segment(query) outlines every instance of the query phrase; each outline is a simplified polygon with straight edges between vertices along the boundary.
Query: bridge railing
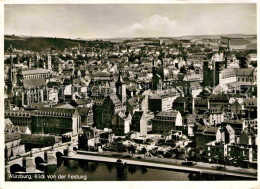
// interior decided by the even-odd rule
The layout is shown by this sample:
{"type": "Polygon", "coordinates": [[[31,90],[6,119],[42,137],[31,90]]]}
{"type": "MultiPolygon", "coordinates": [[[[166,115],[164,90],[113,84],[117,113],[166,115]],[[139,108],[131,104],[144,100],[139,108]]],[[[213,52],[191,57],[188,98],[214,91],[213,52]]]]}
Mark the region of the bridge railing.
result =
{"type": "Polygon", "coordinates": [[[10,158],[8,161],[8,162],[16,160],[20,158],[30,156],[32,153],[32,155],[35,154],[42,152],[48,151],[54,149],[52,150],[57,149],[64,148],[64,146],[70,146],[68,145],[78,144],[78,142],[74,142],[70,141],[70,142],[61,143],[57,143],[52,146],[50,146],[42,148],[35,148],[28,152],[22,153],[15,157],[10,158]]]}

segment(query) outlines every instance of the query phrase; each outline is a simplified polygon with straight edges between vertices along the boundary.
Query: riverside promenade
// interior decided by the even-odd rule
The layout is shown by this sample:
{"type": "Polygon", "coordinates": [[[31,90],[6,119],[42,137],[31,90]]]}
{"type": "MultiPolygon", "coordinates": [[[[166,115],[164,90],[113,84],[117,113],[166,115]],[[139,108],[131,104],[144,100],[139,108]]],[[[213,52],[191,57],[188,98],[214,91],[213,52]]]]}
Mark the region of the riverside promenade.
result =
{"type": "MultiPolygon", "coordinates": [[[[81,160],[93,161],[97,162],[110,163],[117,163],[117,159],[121,159],[123,164],[130,165],[144,166],[146,167],[158,169],[171,170],[184,172],[197,173],[205,173],[210,174],[221,175],[225,176],[226,175],[240,177],[246,180],[249,179],[257,179],[257,172],[256,170],[252,170],[248,171],[248,169],[244,169],[240,168],[232,167],[232,169],[228,168],[225,170],[215,170],[212,166],[214,165],[210,164],[205,164],[208,166],[202,166],[206,163],[202,164],[198,164],[194,166],[186,166],[182,165],[179,163],[171,163],[166,161],[158,161],[152,160],[148,158],[140,159],[136,159],[120,157],[114,157],[106,155],[103,155],[99,153],[83,151],[78,151],[76,152],[78,153],[71,157],[63,156],[64,159],[81,160]]],[[[159,159],[163,160],[163,158],[159,159]]]]}

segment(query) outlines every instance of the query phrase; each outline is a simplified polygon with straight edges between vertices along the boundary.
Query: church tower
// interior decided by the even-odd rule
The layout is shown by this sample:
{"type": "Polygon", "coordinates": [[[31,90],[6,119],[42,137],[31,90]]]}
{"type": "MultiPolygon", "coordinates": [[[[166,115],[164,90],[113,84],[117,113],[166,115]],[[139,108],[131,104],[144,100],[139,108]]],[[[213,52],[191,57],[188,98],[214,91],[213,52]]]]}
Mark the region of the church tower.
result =
{"type": "Polygon", "coordinates": [[[119,71],[119,74],[118,79],[115,85],[116,85],[116,94],[123,104],[124,106],[126,102],[126,85],[122,78],[121,73],[121,71],[119,71]]]}
{"type": "Polygon", "coordinates": [[[158,86],[160,83],[160,79],[158,74],[157,73],[157,67],[155,65],[155,61],[153,60],[152,75],[152,90],[157,90],[158,86]]]}
{"type": "Polygon", "coordinates": [[[12,96],[15,94],[13,93],[17,82],[17,79],[16,74],[17,74],[14,64],[13,53],[14,51],[11,44],[9,48],[8,49],[8,50],[10,54],[10,58],[9,73],[9,78],[7,84],[6,82],[7,86],[8,94],[10,94],[10,96],[12,96]]]}
{"type": "Polygon", "coordinates": [[[47,60],[48,64],[47,62],[48,66],[48,69],[51,70],[52,70],[52,59],[50,54],[47,55],[47,60]]]}
{"type": "Polygon", "coordinates": [[[13,49],[11,44],[8,50],[10,54],[10,63],[9,72],[10,80],[12,83],[13,79],[13,55],[12,57],[13,49]]]}

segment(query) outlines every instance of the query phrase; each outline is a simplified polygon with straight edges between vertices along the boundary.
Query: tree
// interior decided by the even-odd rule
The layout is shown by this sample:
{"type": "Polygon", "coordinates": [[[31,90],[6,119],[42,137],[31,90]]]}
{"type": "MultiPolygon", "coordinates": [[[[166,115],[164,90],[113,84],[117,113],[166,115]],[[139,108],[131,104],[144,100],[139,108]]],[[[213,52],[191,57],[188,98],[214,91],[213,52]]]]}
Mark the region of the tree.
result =
{"type": "Polygon", "coordinates": [[[246,59],[247,61],[246,54],[245,52],[237,52],[236,54],[235,52],[236,59],[240,61],[240,67],[243,68],[247,68],[247,63],[246,59]]]}
{"type": "Polygon", "coordinates": [[[223,160],[224,165],[224,169],[226,169],[226,165],[230,163],[229,162],[228,157],[225,157],[223,160]]]}
{"type": "Polygon", "coordinates": [[[178,160],[181,156],[185,154],[185,148],[183,147],[177,146],[174,150],[175,155],[176,153],[176,157],[178,160]]]}
{"type": "Polygon", "coordinates": [[[186,68],[183,66],[180,68],[180,73],[186,74],[187,72],[186,68]]]}
{"type": "Polygon", "coordinates": [[[188,153],[188,159],[194,161],[200,161],[200,156],[198,151],[194,149],[191,149],[188,153]]]}
{"type": "Polygon", "coordinates": [[[164,158],[171,158],[173,154],[172,151],[168,151],[164,154],[164,158]]]}
{"type": "Polygon", "coordinates": [[[251,61],[250,65],[254,67],[257,67],[257,61],[251,61]]]}
{"type": "Polygon", "coordinates": [[[133,158],[133,155],[136,151],[136,147],[132,145],[128,147],[129,154],[130,153],[131,153],[133,158]]]}
{"type": "Polygon", "coordinates": [[[126,146],[122,144],[124,143],[121,142],[117,142],[116,145],[116,151],[119,153],[121,153],[121,156],[123,152],[126,152],[126,146]]]}
{"type": "Polygon", "coordinates": [[[158,147],[156,147],[154,148],[150,150],[149,149],[149,153],[153,156],[157,156],[158,152],[158,147]]]}
{"type": "Polygon", "coordinates": [[[142,148],[140,153],[143,154],[144,154],[144,159],[147,151],[148,150],[144,147],[142,148]]]}
{"type": "Polygon", "coordinates": [[[195,70],[194,66],[192,65],[190,66],[189,67],[190,70],[195,70]]]}
{"type": "Polygon", "coordinates": [[[240,67],[243,68],[247,68],[247,66],[246,57],[240,57],[239,59],[240,63],[240,67]]]}

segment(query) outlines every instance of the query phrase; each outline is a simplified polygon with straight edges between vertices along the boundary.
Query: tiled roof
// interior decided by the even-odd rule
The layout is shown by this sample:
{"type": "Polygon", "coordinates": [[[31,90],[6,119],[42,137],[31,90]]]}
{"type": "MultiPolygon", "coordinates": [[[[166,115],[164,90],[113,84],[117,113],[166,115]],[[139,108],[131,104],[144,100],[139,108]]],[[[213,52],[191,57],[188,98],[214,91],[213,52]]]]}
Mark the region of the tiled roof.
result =
{"type": "Polygon", "coordinates": [[[122,104],[117,95],[115,94],[110,94],[109,96],[114,105],[118,106],[116,105],[122,105],[122,104]]]}
{"type": "Polygon", "coordinates": [[[26,108],[31,109],[36,109],[41,108],[45,105],[46,106],[50,105],[50,103],[46,103],[42,102],[44,103],[33,103],[27,106],[26,108]]]}
{"type": "Polygon", "coordinates": [[[21,133],[16,131],[16,132],[9,133],[5,133],[5,143],[8,142],[16,140],[21,139],[21,133]]]}
{"type": "Polygon", "coordinates": [[[28,117],[29,118],[31,116],[35,114],[35,112],[31,111],[21,111],[17,110],[19,111],[13,110],[5,110],[5,116],[15,116],[28,117]]]}
{"type": "Polygon", "coordinates": [[[43,78],[37,78],[33,79],[27,79],[23,80],[23,83],[25,87],[38,87],[45,86],[46,84],[45,79],[43,78]]]}
{"type": "Polygon", "coordinates": [[[207,99],[195,99],[195,106],[198,105],[207,105],[208,103],[207,99]]]}
{"type": "Polygon", "coordinates": [[[75,100],[75,103],[78,105],[84,105],[89,103],[92,101],[89,99],[78,99],[80,100],[75,100]]]}
{"type": "Polygon", "coordinates": [[[186,97],[177,97],[174,101],[173,103],[175,104],[178,103],[182,103],[187,102],[190,100],[186,97]]]}
{"type": "Polygon", "coordinates": [[[6,119],[5,120],[5,126],[13,126],[13,125],[12,121],[8,118],[6,119]]]}
{"type": "Polygon", "coordinates": [[[87,116],[89,111],[89,108],[85,107],[78,107],[76,108],[79,114],[79,115],[83,116],[87,116]]]}
{"type": "Polygon", "coordinates": [[[234,132],[234,130],[229,124],[228,126],[227,124],[226,129],[230,134],[234,132]]]}
{"type": "Polygon", "coordinates": [[[110,75],[108,73],[100,71],[96,71],[98,72],[94,72],[92,73],[93,77],[109,77],[110,75]]]}
{"type": "Polygon", "coordinates": [[[190,85],[191,87],[195,87],[196,89],[201,88],[201,86],[199,82],[195,81],[196,82],[191,82],[190,85]]]}
{"type": "Polygon", "coordinates": [[[127,117],[124,113],[120,112],[117,113],[120,118],[123,119],[123,120],[127,118],[127,117]]]}
{"type": "Polygon", "coordinates": [[[225,70],[221,71],[223,79],[225,78],[234,77],[236,76],[236,71],[233,69],[223,69],[225,70]]]}
{"type": "Polygon", "coordinates": [[[22,134],[21,137],[21,143],[26,144],[38,144],[47,146],[51,146],[54,145],[55,141],[55,137],[53,136],[40,135],[34,134],[22,134]]]}
{"type": "Polygon", "coordinates": [[[29,130],[29,127],[27,126],[19,126],[19,131],[20,129],[21,133],[25,133],[28,128],[29,130]]]}
{"type": "Polygon", "coordinates": [[[160,97],[156,92],[154,95],[153,93],[150,97],[150,99],[162,99],[161,95],[160,97]]]}
{"type": "Polygon", "coordinates": [[[75,109],[72,105],[68,104],[64,104],[62,105],[56,106],[53,108],[67,109],[75,109]]]}
{"type": "Polygon", "coordinates": [[[175,110],[171,111],[162,111],[157,114],[156,117],[177,117],[178,112],[175,110]]]}
{"type": "Polygon", "coordinates": [[[212,94],[209,96],[209,100],[227,100],[228,102],[228,96],[224,94],[212,94]]]}
{"type": "Polygon", "coordinates": [[[9,118],[8,118],[6,119],[5,120],[5,125],[4,132],[11,132],[16,130],[17,131],[15,127],[9,118]]]}
{"type": "Polygon", "coordinates": [[[143,111],[135,111],[133,115],[132,120],[135,119],[136,119],[140,120],[143,114],[143,111]]]}
{"type": "Polygon", "coordinates": [[[73,109],[59,108],[43,108],[39,109],[36,113],[36,115],[52,115],[56,116],[55,115],[59,116],[59,115],[63,116],[67,116],[71,117],[75,112],[77,110],[73,109]]]}
{"type": "Polygon", "coordinates": [[[137,96],[136,96],[128,100],[128,103],[133,107],[134,107],[139,104],[138,98],[139,99],[141,103],[142,101],[145,97],[144,95],[139,95],[137,96]]]}
{"type": "Polygon", "coordinates": [[[22,71],[22,75],[25,75],[23,76],[28,75],[43,74],[45,74],[49,73],[49,70],[44,69],[40,68],[39,69],[29,70],[24,70],[22,71]]]}
{"type": "Polygon", "coordinates": [[[206,134],[215,134],[217,132],[218,128],[216,127],[205,127],[204,132],[206,134]]]}
{"type": "Polygon", "coordinates": [[[198,124],[197,132],[203,132],[205,128],[205,126],[200,124],[198,124]]]}
{"type": "Polygon", "coordinates": [[[252,76],[254,71],[254,69],[252,68],[237,68],[239,69],[235,69],[236,75],[239,76],[252,76]]]}
{"type": "Polygon", "coordinates": [[[244,105],[247,106],[257,106],[257,98],[245,98],[244,101],[244,105]]]}

